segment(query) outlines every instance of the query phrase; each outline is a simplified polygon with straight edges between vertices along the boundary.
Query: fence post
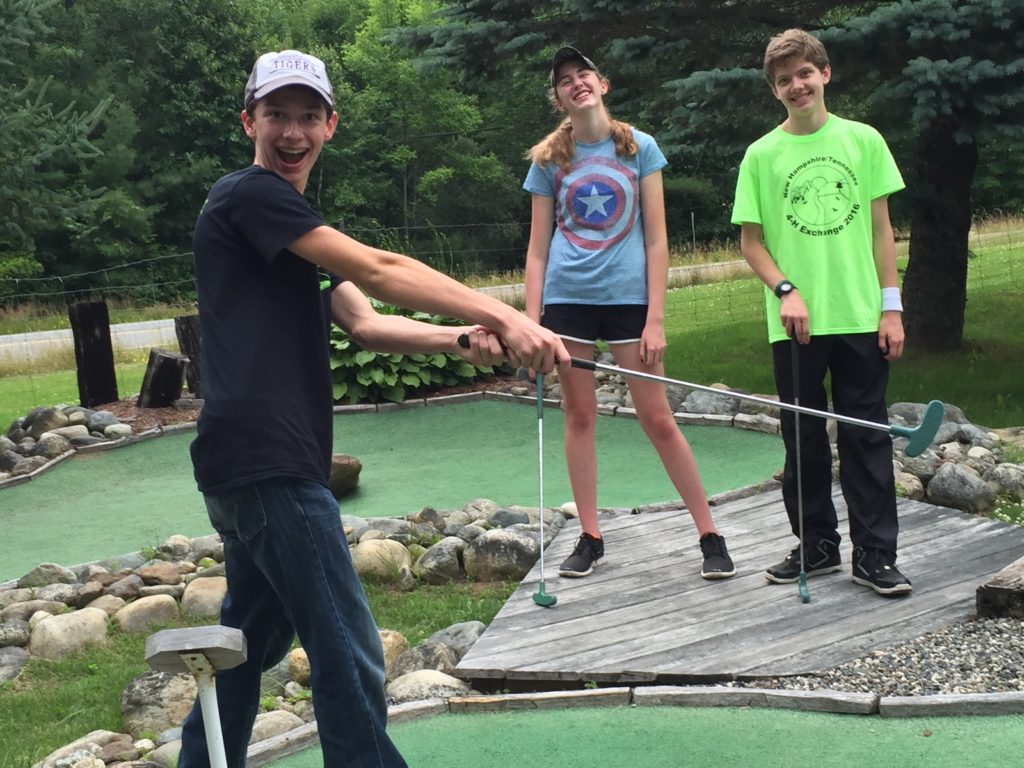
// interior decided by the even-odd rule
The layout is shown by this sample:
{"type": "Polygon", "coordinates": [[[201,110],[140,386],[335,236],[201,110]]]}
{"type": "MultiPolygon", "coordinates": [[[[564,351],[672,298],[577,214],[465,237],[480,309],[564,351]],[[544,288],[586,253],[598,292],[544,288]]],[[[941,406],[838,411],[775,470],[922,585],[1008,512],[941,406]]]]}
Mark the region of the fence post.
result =
{"type": "Polygon", "coordinates": [[[118,393],[107,305],[103,301],[73,302],[68,308],[75,349],[77,380],[81,406],[89,408],[118,400],[118,393]]]}
{"type": "Polygon", "coordinates": [[[186,381],[192,397],[198,399],[202,398],[201,383],[201,336],[198,314],[174,317],[175,331],[181,353],[185,354],[189,360],[185,370],[186,381]]]}

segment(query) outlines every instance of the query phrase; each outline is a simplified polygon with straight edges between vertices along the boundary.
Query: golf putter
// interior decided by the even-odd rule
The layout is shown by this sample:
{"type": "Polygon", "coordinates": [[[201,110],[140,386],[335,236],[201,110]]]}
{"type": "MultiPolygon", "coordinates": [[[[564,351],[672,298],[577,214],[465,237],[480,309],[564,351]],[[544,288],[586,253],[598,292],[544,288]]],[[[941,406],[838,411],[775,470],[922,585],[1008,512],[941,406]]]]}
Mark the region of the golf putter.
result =
{"type": "Polygon", "coordinates": [[[543,374],[539,372],[536,375],[537,407],[539,506],[540,534],[540,558],[539,562],[540,574],[538,589],[533,595],[534,604],[544,607],[553,607],[557,601],[556,596],[549,594],[545,591],[545,538],[544,531],[545,527],[544,514],[545,510],[544,497],[544,488],[543,457],[544,452],[543,439],[543,374]]]}
{"type": "MultiPolygon", "coordinates": [[[[794,410],[795,452],[797,491],[798,523],[798,531],[800,555],[800,568],[798,582],[798,590],[801,601],[806,604],[810,602],[810,597],[805,566],[804,525],[804,513],[802,485],[801,441],[800,426],[800,410],[794,410]]],[[[791,347],[793,390],[794,405],[799,407],[800,403],[799,366],[799,343],[794,335],[791,339],[791,347]]]]}

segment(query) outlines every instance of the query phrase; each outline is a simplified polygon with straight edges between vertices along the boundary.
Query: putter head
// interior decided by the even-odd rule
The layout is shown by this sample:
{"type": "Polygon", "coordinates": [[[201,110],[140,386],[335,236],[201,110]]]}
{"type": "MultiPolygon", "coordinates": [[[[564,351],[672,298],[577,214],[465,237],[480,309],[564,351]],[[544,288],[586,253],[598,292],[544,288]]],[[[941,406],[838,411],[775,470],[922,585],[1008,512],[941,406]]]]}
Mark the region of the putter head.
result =
{"type": "Polygon", "coordinates": [[[537,591],[533,595],[533,600],[536,605],[543,607],[551,607],[555,605],[557,601],[557,597],[553,595],[547,594],[544,590],[544,586],[540,585],[537,591]]]}
{"type": "Polygon", "coordinates": [[[937,400],[932,400],[928,405],[917,427],[911,428],[894,426],[890,429],[892,433],[908,438],[908,443],[904,450],[907,456],[916,457],[925,451],[932,443],[944,418],[944,406],[942,402],[937,400]]]}

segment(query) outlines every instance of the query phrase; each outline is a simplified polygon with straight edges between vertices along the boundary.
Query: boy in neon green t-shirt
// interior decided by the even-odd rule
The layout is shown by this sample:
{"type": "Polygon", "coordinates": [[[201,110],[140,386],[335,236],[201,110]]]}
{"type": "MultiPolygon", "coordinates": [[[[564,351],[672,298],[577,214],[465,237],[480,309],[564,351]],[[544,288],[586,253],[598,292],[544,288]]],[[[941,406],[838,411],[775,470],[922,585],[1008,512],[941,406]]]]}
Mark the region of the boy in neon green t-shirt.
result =
{"type": "MultiPolygon", "coordinates": [[[[822,42],[802,30],[789,30],[769,41],[763,67],[773,94],[788,110],[784,123],[749,146],[739,171],[732,222],[741,226],[741,253],[766,286],[767,321],[777,388],[782,401],[793,402],[793,354],[798,355],[800,405],[826,410],[825,374],[830,371],[835,412],[874,422],[888,421],[885,398],[889,361],[901,357],[904,340],[893,236],[886,197],[905,186],[885,141],[874,128],[827,113],[823,91],[832,73],[822,42]]],[[[840,481],[848,509],[854,581],[885,595],[909,594],[912,583],[895,568],[898,531],[891,440],[885,433],[839,423],[840,481]]],[[[803,565],[799,546],[765,574],[772,583],[795,583],[802,569],[810,576],[836,572],[841,568],[837,514],[831,499],[831,454],[824,418],[801,417],[800,438],[805,541],[803,565]]],[[[799,535],[794,414],[783,411],[782,427],[786,456],[782,491],[794,534],[799,535]]]]}

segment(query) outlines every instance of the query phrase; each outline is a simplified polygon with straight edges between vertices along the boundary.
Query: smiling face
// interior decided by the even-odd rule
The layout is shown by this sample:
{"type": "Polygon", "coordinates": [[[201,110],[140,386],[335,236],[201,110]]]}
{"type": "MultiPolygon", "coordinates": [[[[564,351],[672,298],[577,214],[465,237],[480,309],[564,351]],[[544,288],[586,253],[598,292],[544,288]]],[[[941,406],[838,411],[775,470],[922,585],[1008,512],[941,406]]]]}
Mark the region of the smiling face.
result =
{"type": "Polygon", "coordinates": [[[771,86],[773,94],[786,108],[790,118],[796,120],[808,120],[825,116],[824,87],[829,82],[831,73],[829,65],[820,68],[804,58],[793,57],[777,63],[773,68],[771,86]]]}
{"type": "Polygon", "coordinates": [[[603,95],[608,91],[608,81],[581,61],[568,61],[559,68],[554,81],[554,93],[556,105],[561,110],[571,112],[603,105],[603,95]]]}
{"type": "Polygon", "coordinates": [[[246,135],[254,142],[255,150],[254,164],[277,173],[302,193],[325,142],[333,136],[338,118],[336,113],[328,110],[322,98],[310,88],[295,85],[278,89],[256,102],[251,113],[243,111],[241,116],[246,135]]]}

